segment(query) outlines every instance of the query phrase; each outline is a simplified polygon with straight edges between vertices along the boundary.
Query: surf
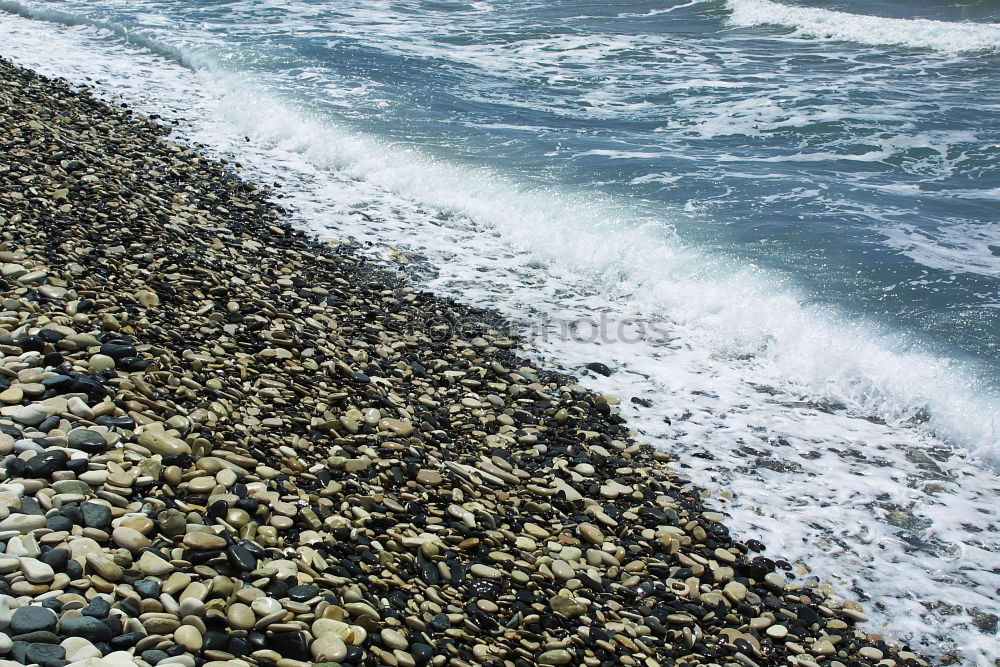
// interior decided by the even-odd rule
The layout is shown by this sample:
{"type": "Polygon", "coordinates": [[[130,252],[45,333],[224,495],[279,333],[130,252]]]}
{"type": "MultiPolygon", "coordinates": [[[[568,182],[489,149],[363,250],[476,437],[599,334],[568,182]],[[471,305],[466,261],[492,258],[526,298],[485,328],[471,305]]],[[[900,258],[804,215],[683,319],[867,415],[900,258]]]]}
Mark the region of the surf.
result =
{"type": "Polygon", "coordinates": [[[981,52],[997,52],[1000,48],[1000,24],[992,23],[953,22],[924,19],[887,18],[817,8],[793,6],[766,0],[726,0],[726,6],[731,13],[728,20],[731,25],[739,27],[753,27],[765,25],[774,25],[792,28],[798,36],[857,43],[873,46],[900,46],[915,49],[928,49],[949,54],[981,52]]]}

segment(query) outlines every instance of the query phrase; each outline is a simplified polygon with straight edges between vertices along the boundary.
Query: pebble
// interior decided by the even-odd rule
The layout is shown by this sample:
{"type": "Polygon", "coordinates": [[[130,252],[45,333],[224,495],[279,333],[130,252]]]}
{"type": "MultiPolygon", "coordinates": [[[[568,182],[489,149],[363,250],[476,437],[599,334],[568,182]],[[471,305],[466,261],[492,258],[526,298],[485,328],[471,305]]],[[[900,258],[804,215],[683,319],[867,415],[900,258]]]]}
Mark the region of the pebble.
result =
{"type": "Polygon", "coordinates": [[[778,639],[782,639],[788,635],[788,630],[785,626],[781,625],[770,625],[765,631],[767,635],[773,638],[778,639]]]}
{"type": "Polygon", "coordinates": [[[232,603],[227,611],[227,619],[231,627],[240,630],[250,630],[256,622],[256,616],[250,607],[242,603],[232,603]]]}
{"type": "Polygon", "coordinates": [[[37,606],[26,606],[16,609],[12,614],[8,630],[9,634],[19,635],[31,632],[53,630],[56,625],[57,619],[54,613],[49,609],[37,606]]]}
{"type": "Polygon", "coordinates": [[[538,657],[538,664],[543,665],[564,665],[569,664],[573,659],[573,654],[564,649],[554,649],[541,653],[538,657]]]}
{"type": "Polygon", "coordinates": [[[596,545],[601,545],[605,542],[605,538],[601,530],[592,524],[588,523],[584,523],[577,526],[577,531],[581,538],[588,543],[596,545]]]}
{"type": "Polygon", "coordinates": [[[387,648],[404,650],[408,647],[408,643],[404,636],[397,631],[387,627],[380,632],[380,637],[383,643],[387,648]]]}
{"type": "Polygon", "coordinates": [[[493,567],[481,564],[473,564],[470,569],[471,574],[475,577],[490,579],[499,579],[501,576],[501,571],[493,567]]]}
{"type": "Polygon", "coordinates": [[[193,652],[197,652],[203,647],[203,638],[201,632],[195,627],[191,625],[181,625],[173,634],[175,642],[184,647],[189,651],[193,652]]]}
{"type": "Polygon", "coordinates": [[[36,584],[44,584],[52,581],[55,575],[53,568],[49,565],[34,558],[24,557],[20,559],[21,571],[27,581],[36,584]]]}
{"type": "Polygon", "coordinates": [[[348,648],[344,641],[339,636],[332,634],[327,634],[313,641],[310,648],[311,653],[316,662],[325,662],[338,663],[343,662],[348,653],[348,648]]]}

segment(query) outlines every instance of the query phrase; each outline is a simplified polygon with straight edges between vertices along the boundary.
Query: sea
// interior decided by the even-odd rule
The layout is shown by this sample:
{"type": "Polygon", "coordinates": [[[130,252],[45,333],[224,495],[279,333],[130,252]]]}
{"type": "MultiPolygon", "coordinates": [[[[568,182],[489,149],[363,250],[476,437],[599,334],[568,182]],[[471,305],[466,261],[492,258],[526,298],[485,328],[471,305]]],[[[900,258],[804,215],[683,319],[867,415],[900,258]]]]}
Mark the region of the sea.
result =
{"type": "MultiPolygon", "coordinates": [[[[350,244],[421,288],[498,311],[525,338],[525,354],[618,401],[638,439],[668,451],[740,538],[764,541],[770,555],[791,561],[796,582],[863,603],[870,617],[864,628],[947,664],[1000,665],[1000,9],[996,0],[127,0],[0,0],[0,55],[164,120],[179,140],[197,143],[241,175],[270,185],[293,223],[331,244],[350,244]]],[[[427,323],[442,335],[470,336],[481,322],[427,323]]]]}

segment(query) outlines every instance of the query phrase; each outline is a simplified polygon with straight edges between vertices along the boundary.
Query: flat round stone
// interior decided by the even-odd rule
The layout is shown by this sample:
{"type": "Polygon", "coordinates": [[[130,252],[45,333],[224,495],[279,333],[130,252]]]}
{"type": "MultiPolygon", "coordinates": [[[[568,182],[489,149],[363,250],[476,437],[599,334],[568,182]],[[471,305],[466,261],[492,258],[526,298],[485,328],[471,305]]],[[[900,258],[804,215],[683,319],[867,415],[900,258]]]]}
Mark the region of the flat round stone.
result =
{"type": "Polygon", "coordinates": [[[565,665],[570,663],[573,659],[573,655],[565,649],[553,649],[541,653],[538,657],[538,664],[543,665],[565,665]]]}
{"type": "Polygon", "coordinates": [[[553,573],[558,578],[564,580],[568,580],[574,577],[575,573],[573,568],[570,564],[563,560],[556,560],[552,562],[551,567],[553,573]]]}
{"type": "Polygon", "coordinates": [[[204,640],[199,629],[191,625],[182,625],[174,631],[174,641],[192,652],[197,652],[202,648],[204,640]]]}
{"type": "Polygon", "coordinates": [[[259,616],[266,616],[281,610],[282,606],[279,601],[269,597],[259,597],[251,602],[251,608],[253,612],[259,616]]]}
{"type": "Polygon", "coordinates": [[[310,651],[316,662],[333,662],[337,663],[341,662],[346,658],[348,649],[344,641],[337,634],[330,633],[315,639],[310,646],[310,651]]]}
{"type": "Polygon", "coordinates": [[[605,537],[600,529],[594,525],[589,523],[584,523],[577,526],[577,531],[580,537],[590,544],[601,545],[605,542],[605,537]]]}
{"type": "Polygon", "coordinates": [[[231,627],[240,630],[248,630],[252,629],[257,620],[255,615],[251,608],[245,604],[237,602],[232,604],[227,611],[227,620],[231,627]]]}
{"type": "Polygon", "coordinates": [[[501,571],[495,568],[482,564],[474,564],[470,569],[471,574],[476,577],[490,579],[499,579],[501,576],[501,571]]]}
{"type": "Polygon", "coordinates": [[[226,540],[217,534],[198,531],[185,534],[182,542],[186,547],[196,550],[211,550],[222,549],[226,547],[226,540]]]}
{"type": "Polygon", "coordinates": [[[416,476],[416,481],[419,483],[431,486],[436,486],[442,483],[444,478],[441,474],[435,471],[426,469],[421,469],[416,476]]]}
{"type": "Polygon", "coordinates": [[[38,606],[25,606],[15,610],[11,618],[8,634],[15,635],[38,631],[51,631],[56,627],[57,617],[51,610],[38,606]]]}
{"type": "Polygon", "coordinates": [[[405,650],[408,646],[408,642],[404,636],[399,632],[390,628],[385,628],[380,633],[380,637],[384,646],[391,649],[405,650]]]}

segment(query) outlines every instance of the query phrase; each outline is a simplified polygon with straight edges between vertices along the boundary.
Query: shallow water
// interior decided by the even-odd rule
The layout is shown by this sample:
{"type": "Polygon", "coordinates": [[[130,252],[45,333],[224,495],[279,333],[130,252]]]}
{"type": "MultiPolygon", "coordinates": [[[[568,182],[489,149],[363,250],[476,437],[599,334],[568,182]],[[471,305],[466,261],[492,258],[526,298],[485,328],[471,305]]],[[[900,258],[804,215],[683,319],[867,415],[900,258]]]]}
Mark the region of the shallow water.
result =
{"type": "Polygon", "coordinates": [[[1000,360],[1000,228],[996,213],[1000,189],[1000,17],[994,3],[774,3],[763,0],[661,3],[413,2],[230,2],[0,2],[0,54],[76,82],[100,79],[99,91],[179,121],[178,133],[243,160],[252,177],[278,182],[300,225],[325,236],[376,243],[369,249],[436,291],[500,309],[528,334],[542,358],[573,371],[598,360],[617,369],[609,378],[586,373],[589,386],[619,395],[640,437],[677,452],[681,469],[708,490],[736,531],[812,568],[799,576],[829,583],[844,596],[871,596],[872,629],[970,664],[989,664],[1000,651],[996,627],[1000,563],[997,523],[1000,360]]]}

